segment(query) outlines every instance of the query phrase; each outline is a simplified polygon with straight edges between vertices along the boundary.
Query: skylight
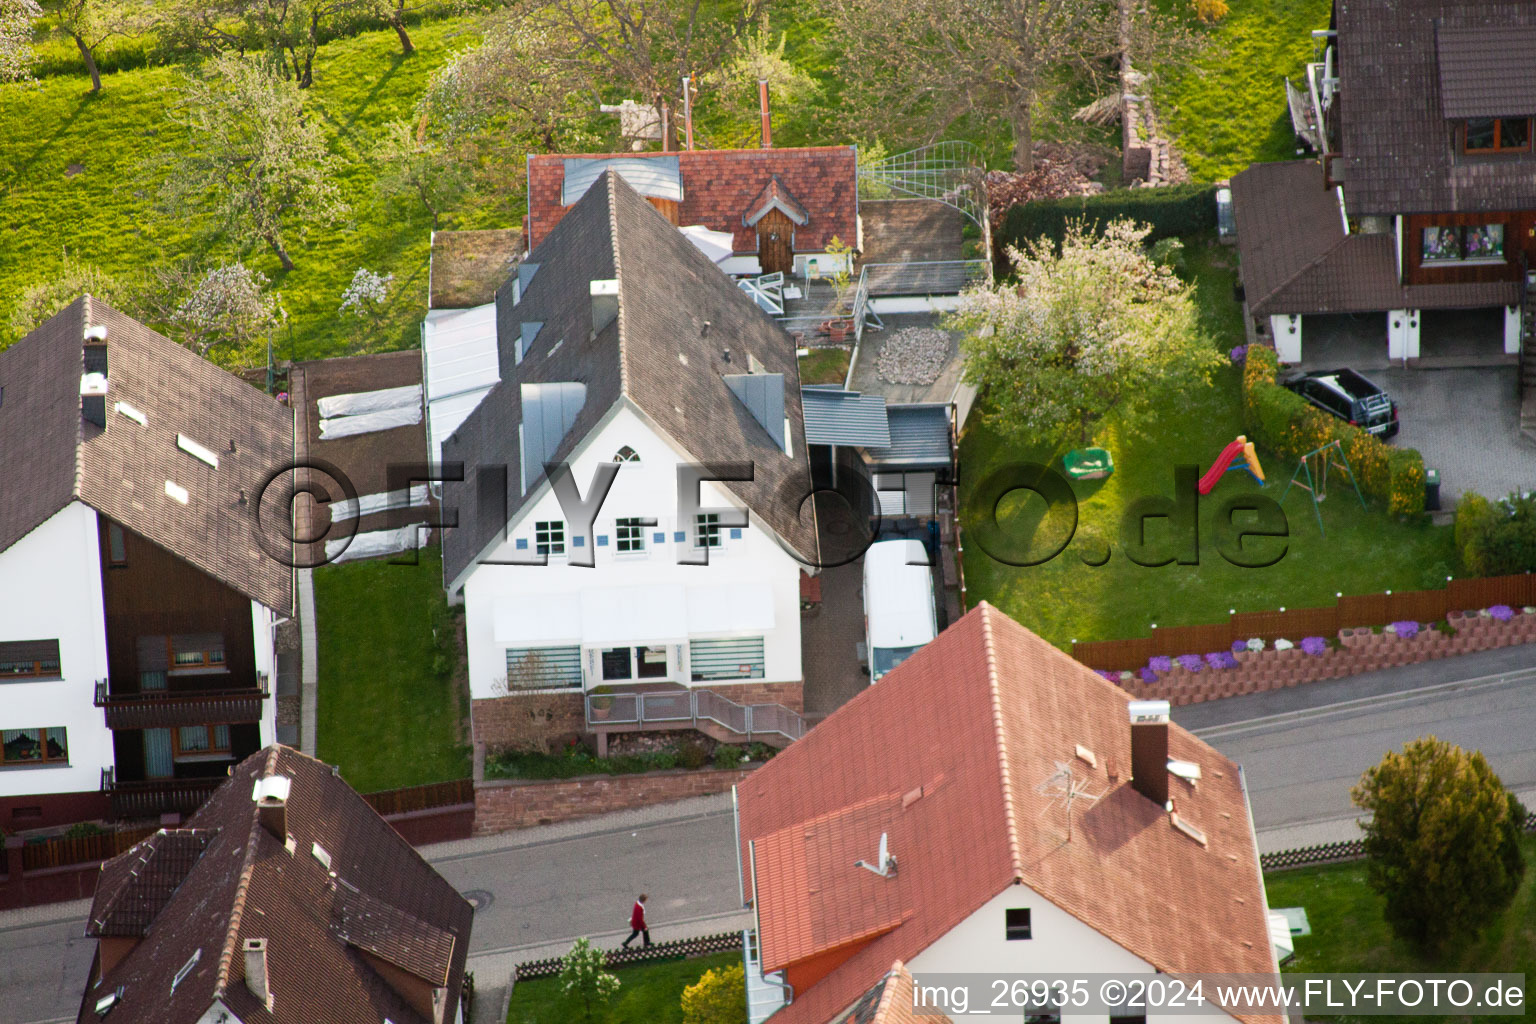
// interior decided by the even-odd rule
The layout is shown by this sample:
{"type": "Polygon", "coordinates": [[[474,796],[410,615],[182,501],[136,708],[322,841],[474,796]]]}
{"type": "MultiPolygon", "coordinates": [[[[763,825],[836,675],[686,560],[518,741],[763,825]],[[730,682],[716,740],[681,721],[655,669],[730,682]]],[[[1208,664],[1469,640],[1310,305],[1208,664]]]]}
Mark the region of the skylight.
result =
{"type": "Polygon", "coordinates": [[[312,854],[316,860],[322,864],[329,871],[332,864],[332,858],[328,851],[317,843],[312,843],[312,854]]]}
{"type": "Polygon", "coordinates": [[[177,434],[177,444],[180,449],[214,468],[218,468],[218,457],[213,451],[182,434],[177,434]]]}
{"type": "Polygon", "coordinates": [[[118,401],[114,405],[114,410],[119,413],[142,426],[147,426],[147,417],[144,412],[125,402],[118,401]]]}
{"type": "Polygon", "coordinates": [[[167,496],[184,505],[189,504],[189,493],[187,489],[169,480],[165,481],[165,492],[167,496]]]}
{"type": "Polygon", "coordinates": [[[188,976],[200,959],[201,950],[199,947],[184,965],[179,969],[174,978],[172,984],[172,992],[174,992],[181,982],[188,976]]]}

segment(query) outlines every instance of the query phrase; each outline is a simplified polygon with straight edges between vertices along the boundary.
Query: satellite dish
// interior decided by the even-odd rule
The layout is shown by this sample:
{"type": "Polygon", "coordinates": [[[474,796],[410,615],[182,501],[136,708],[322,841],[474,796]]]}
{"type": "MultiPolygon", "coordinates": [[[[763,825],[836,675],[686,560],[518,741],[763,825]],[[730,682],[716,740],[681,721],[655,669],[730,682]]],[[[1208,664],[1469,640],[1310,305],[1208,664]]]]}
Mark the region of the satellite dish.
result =
{"type": "Polygon", "coordinates": [[[856,861],[854,866],[864,868],[882,877],[889,877],[895,874],[897,866],[896,858],[889,852],[888,843],[888,834],[883,832],[880,838],[877,866],[862,860],[856,861]]]}

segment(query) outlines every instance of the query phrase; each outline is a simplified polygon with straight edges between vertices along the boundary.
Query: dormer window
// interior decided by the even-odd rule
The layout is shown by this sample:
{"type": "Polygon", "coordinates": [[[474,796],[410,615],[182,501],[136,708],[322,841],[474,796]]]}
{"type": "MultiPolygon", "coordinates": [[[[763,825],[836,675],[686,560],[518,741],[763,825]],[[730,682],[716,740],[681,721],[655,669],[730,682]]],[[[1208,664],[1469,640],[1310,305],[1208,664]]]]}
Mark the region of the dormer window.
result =
{"type": "Polygon", "coordinates": [[[1422,229],[1421,260],[1422,264],[1479,263],[1496,263],[1504,261],[1504,226],[1500,224],[1458,226],[1433,226],[1422,229]]]}
{"type": "Polygon", "coordinates": [[[1463,131],[1463,152],[1474,154],[1483,153],[1522,152],[1530,151],[1531,119],[1523,118],[1487,118],[1466,120],[1463,131]]]}

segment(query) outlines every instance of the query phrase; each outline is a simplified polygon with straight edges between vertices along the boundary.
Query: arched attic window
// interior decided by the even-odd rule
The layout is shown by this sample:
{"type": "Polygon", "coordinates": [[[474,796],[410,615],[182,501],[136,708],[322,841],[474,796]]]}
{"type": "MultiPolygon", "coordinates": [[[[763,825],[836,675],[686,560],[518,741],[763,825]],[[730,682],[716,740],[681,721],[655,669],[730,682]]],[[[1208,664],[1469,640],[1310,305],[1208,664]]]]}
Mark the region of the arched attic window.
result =
{"type": "Polygon", "coordinates": [[[637,463],[641,461],[639,454],[630,446],[626,445],[621,447],[611,460],[617,463],[632,462],[637,463]]]}

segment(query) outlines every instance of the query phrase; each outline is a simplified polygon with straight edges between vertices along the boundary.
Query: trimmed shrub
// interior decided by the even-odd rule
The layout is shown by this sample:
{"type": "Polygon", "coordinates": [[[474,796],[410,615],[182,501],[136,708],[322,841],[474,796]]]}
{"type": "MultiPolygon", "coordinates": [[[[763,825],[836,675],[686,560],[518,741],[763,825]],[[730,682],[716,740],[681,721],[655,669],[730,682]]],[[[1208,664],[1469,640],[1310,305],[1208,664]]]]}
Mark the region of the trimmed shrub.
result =
{"type": "Polygon", "coordinates": [[[1005,214],[998,240],[1000,244],[1022,247],[1025,242],[1044,236],[1059,245],[1070,222],[1083,221],[1097,231],[1114,219],[1125,218],[1152,226],[1148,243],[1214,229],[1216,225],[1215,185],[1188,184],[1153,188],[1120,189],[1092,195],[1030,201],[1014,205],[1005,214]]]}
{"type": "Polygon", "coordinates": [[[746,750],[741,747],[721,744],[715,748],[713,756],[714,767],[718,769],[732,769],[737,767],[747,758],[746,750]]]}
{"type": "Polygon", "coordinates": [[[744,1024],[747,1018],[744,964],[736,963],[725,967],[715,968],[705,972],[699,980],[685,989],[681,998],[681,1007],[684,1024],[744,1024]]]}
{"type": "Polygon", "coordinates": [[[1313,407],[1299,396],[1278,384],[1278,360],[1272,348],[1254,345],[1246,353],[1243,382],[1244,419],[1249,438],[1286,460],[1292,460],[1338,439],[1364,495],[1383,501],[1391,514],[1414,515],[1424,512],[1425,478],[1422,456],[1415,449],[1390,446],[1365,430],[1350,425],[1313,407]]]}
{"type": "Polygon", "coordinates": [[[702,741],[689,738],[685,738],[679,742],[677,752],[677,761],[681,767],[692,770],[703,767],[711,758],[707,747],[702,741]]]}
{"type": "Polygon", "coordinates": [[[1512,495],[1495,503],[1469,491],[1458,503],[1454,531],[1454,537],[1463,571],[1474,576],[1511,575],[1536,570],[1536,496],[1512,495]]]}

